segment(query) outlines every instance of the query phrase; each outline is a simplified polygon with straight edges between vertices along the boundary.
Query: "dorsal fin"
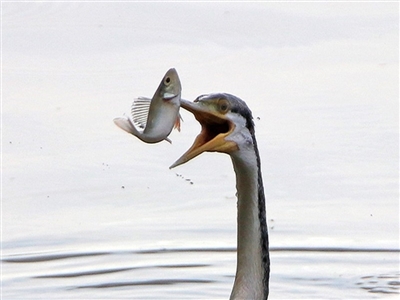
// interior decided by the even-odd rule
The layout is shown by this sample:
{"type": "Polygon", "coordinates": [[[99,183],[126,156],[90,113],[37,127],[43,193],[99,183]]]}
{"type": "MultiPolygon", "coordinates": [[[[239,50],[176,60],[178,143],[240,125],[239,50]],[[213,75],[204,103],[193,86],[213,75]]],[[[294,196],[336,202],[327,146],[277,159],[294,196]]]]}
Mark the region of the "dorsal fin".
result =
{"type": "Polygon", "coordinates": [[[134,100],[131,107],[131,113],[133,124],[138,127],[142,129],[146,128],[147,121],[150,105],[152,99],[145,97],[137,97],[139,98],[134,98],[134,100]]]}

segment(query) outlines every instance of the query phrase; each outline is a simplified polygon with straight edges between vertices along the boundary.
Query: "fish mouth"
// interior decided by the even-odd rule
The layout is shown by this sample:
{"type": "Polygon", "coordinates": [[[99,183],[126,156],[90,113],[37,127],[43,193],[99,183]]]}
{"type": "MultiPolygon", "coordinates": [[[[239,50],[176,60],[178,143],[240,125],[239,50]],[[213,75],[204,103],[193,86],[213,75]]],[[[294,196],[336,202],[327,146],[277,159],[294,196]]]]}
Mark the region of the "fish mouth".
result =
{"type": "Polygon", "coordinates": [[[162,100],[168,101],[173,99],[179,95],[180,94],[175,94],[166,92],[167,93],[164,93],[162,98],[164,99],[162,100]]]}
{"type": "Polygon", "coordinates": [[[223,114],[219,113],[200,101],[193,102],[181,99],[180,103],[181,107],[192,113],[201,125],[201,132],[195,139],[193,144],[175,163],[170,166],[170,169],[183,164],[194,158],[204,152],[215,152],[230,153],[239,149],[236,143],[232,141],[226,140],[226,137],[230,135],[235,129],[235,124],[223,114]]]}

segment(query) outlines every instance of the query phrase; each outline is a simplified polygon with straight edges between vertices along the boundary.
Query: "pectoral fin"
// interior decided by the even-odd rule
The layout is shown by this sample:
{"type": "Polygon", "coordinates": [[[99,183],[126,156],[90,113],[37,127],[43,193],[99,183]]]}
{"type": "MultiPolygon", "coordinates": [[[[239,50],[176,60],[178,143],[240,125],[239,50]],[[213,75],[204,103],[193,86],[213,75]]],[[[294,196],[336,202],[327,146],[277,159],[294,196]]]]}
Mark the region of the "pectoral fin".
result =
{"type": "Polygon", "coordinates": [[[180,132],[181,123],[181,119],[183,122],[183,120],[180,114],[178,114],[177,118],[174,125],[174,129],[176,129],[180,132]]]}

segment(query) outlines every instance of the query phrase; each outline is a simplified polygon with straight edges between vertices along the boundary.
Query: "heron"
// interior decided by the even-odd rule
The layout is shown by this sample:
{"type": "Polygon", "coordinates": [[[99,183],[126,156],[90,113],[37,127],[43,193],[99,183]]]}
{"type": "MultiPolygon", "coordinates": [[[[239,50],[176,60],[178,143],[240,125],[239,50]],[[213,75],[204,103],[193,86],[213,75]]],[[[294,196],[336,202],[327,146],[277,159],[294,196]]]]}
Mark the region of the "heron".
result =
{"type": "Polygon", "coordinates": [[[183,164],[204,152],[219,152],[229,154],[231,158],[236,176],[237,201],[237,259],[236,274],[230,299],[267,299],[269,292],[270,263],[268,231],[266,217],[265,197],[262,178],[260,157],[255,136],[255,127],[251,111],[243,100],[233,95],[225,93],[215,93],[198,96],[193,102],[181,99],[181,107],[192,113],[201,125],[201,132],[195,139],[194,143],[170,168],[183,164]]]}

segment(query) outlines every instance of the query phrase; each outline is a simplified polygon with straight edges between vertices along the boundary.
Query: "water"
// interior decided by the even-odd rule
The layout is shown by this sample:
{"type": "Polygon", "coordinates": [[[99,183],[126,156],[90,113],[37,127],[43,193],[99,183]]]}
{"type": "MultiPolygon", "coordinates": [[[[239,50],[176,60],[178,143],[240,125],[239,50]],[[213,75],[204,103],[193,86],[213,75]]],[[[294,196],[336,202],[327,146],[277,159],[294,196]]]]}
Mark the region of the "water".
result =
{"type": "Polygon", "coordinates": [[[236,261],[236,207],[234,175],[229,157],[221,154],[205,154],[174,170],[167,169],[191,144],[199,128],[192,116],[183,111],[182,133],[172,132],[172,143],[145,144],[121,131],[112,122],[113,118],[127,112],[134,96],[151,96],[166,70],[175,66],[181,78],[184,99],[193,99],[200,94],[217,91],[229,92],[243,98],[253,110],[267,198],[267,210],[271,247],[271,299],[339,299],[396,298],[399,294],[399,281],[398,91],[398,3],[333,4],[235,3],[43,3],[2,3],[2,156],[2,299],[161,299],[227,299],[233,284],[236,261]]]}
{"type": "MultiPolygon", "coordinates": [[[[235,248],[181,248],[179,249],[160,249],[129,251],[70,253],[50,253],[6,258],[7,271],[14,273],[14,278],[10,278],[6,281],[18,281],[18,291],[4,293],[5,298],[36,299],[50,298],[61,299],[67,298],[104,299],[127,298],[132,299],[158,299],[162,298],[175,299],[225,299],[229,293],[234,278],[231,274],[235,264],[235,248]]],[[[272,249],[273,271],[271,279],[272,292],[270,297],[279,299],[321,297],[332,299],[355,298],[372,298],[398,294],[399,283],[397,274],[390,273],[398,260],[398,252],[382,252],[370,250],[360,251],[325,249],[272,249]]]]}

